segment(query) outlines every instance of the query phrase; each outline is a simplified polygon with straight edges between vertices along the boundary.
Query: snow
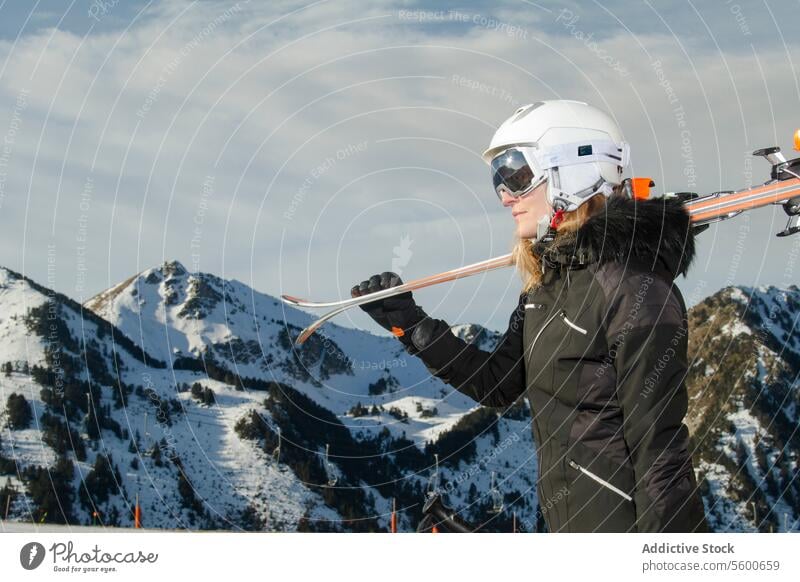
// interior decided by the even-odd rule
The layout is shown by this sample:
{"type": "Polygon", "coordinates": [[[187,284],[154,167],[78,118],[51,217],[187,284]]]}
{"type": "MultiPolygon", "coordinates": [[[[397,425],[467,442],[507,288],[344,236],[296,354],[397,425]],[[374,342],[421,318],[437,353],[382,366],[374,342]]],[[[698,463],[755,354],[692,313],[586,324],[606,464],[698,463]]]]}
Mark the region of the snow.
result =
{"type": "Polygon", "coordinates": [[[743,292],[742,288],[736,287],[731,287],[730,297],[731,299],[745,305],[749,302],[749,297],[743,292]]]}
{"type": "MultiPolygon", "coordinates": [[[[763,483],[765,476],[755,461],[756,436],[769,442],[769,433],[753,415],[749,410],[741,408],[725,417],[734,424],[736,430],[733,435],[725,435],[720,439],[721,449],[731,460],[738,463],[735,446],[740,442],[748,453],[744,465],[750,476],[757,483],[763,483]]],[[[756,531],[746,513],[746,502],[735,502],[729,499],[725,490],[728,486],[731,476],[721,465],[704,462],[700,464],[705,472],[713,493],[728,516],[728,528],[732,531],[756,531]]],[[[766,491],[762,490],[763,494],[768,497],[773,513],[778,516],[787,515],[787,526],[792,529],[795,512],[782,497],[772,498],[766,491]]],[[[775,453],[766,456],[771,467],[775,461],[775,453]]],[[[780,518],[778,531],[784,531],[783,518],[780,518]]]]}
{"type": "Polygon", "coordinates": [[[47,301],[47,297],[32,289],[26,281],[16,278],[7,270],[0,268],[0,316],[0,344],[2,348],[0,355],[0,362],[12,362],[37,361],[44,358],[43,344],[37,341],[29,341],[29,335],[19,333],[20,327],[24,328],[23,320],[29,309],[40,306],[47,301]]]}
{"type": "Polygon", "coordinates": [[[735,322],[728,323],[724,325],[720,328],[720,332],[735,337],[743,334],[752,335],[750,328],[746,326],[746,325],[739,321],[733,321],[735,322]]]}
{"type": "Polygon", "coordinates": [[[720,464],[701,461],[696,469],[703,473],[710,489],[711,497],[715,501],[711,504],[704,500],[706,515],[710,525],[715,531],[730,532],[753,532],[757,531],[753,523],[747,516],[747,508],[744,502],[736,502],[729,497],[727,491],[730,486],[731,474],[720,464]]]}

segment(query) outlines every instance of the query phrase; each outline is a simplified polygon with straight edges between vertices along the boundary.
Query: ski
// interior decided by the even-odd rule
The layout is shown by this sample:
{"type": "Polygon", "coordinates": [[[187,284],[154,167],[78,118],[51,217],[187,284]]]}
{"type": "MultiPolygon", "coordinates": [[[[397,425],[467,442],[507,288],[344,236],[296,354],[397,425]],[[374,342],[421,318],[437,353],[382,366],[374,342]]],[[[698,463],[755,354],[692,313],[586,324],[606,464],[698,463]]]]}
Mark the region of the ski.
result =
{"type": "Polygon", "coordinates": [[[281,295],[281,299],[286,303],[297,307],[316,308],[338,308],[343,307],[347,308],[367,303],[379,299],[392,296],[407,291],[418,289],[432,285],[449,281],[494,269],[509,266],[511,253],[434,275],[407,282],[401,285],[362,296],[343,300],[327,302],[317,302],[300,298],[290,295],[281,295]]]}
{"type": "MultiPolygon", "coordinates": [[[[774,204],[781,204],[789,218],[786,228],[776,235],[786,236],[800,232],[800,157],[786,161],[778,146],[754,151],[753,155],[763,157],[772,164],[771,179],[761,185],[734,191],[721,191],[702,196],[686,192],[665,194],[665,196],[675,196],[683,199],[693,224],[699,227],[731,218],[745,211],[774,204]]],[[[315,331],[332,318],[350,308],[418,289],[513,265],[512,254],[508,253],[497,257],[407,282],[397,286],[358,297],[328,302],[317,302],[286,294],[280,296],[284,302],[295,307],[314,308],[329,308],[333,310],[320,317],[301,332],[295,341],[297,345],[304,343],[315,331]]]]}
{"type": "Polygon", "coordinates": [[[299,307],[316,308],[334,308],[331,312],[324,314],[301,332],[294,343],[301,344],[327,321],[350,308],[377,300],[397,295],[407,291],[411,291],[504,267],[513,264],[511,253],[448,271],[407,282],[400,285],[361,296],[340,301],[328,302],[314,302],[287,295],[281,295],[282,300],[288,304],[299,307]]]}

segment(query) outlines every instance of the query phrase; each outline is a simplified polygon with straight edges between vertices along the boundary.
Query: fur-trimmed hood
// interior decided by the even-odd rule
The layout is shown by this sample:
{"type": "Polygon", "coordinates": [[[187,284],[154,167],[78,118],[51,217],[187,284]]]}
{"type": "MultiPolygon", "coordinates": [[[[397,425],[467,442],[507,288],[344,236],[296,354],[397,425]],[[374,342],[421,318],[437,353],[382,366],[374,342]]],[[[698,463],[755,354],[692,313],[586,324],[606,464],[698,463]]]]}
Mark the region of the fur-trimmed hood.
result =
{"type": "Polygon", "coordinates": [[[607,201],[603,209],[589,219],[575,232],[558,237],[550,243],[534,243],[534,251],[550,266],[568,265],[573,267],[595,262],[625,261],[635,258],[648,262],[654,271],[665,267],[673,278],[686,273],[695,257],[695,233],[688,213],[680,199],[662,197],[643,200],[637,200],[621,195],[613,195],[607,201]]]}

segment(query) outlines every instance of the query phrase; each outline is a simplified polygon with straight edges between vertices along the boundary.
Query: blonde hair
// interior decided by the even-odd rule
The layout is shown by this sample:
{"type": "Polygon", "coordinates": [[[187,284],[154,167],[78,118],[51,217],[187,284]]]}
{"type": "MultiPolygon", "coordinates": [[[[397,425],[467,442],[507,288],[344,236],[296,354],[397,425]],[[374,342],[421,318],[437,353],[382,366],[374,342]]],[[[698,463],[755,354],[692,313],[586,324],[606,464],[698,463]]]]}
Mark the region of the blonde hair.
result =
{"type": "MultiPolygon", "coordinates": [[[[512,253],[512,258],[523,281],[523,292],[528,292],[540,287],[542,278],[541,260],[533,251],[533,242],[529,239],[515,235],[512,253]]],[[[576,231],[593,215],[604,207],[607,198],[602,194],[595,194],[575,210],[563,214],[563,218],[558,227],[555,237],[556,241],[563,237],[576,231]]]]}

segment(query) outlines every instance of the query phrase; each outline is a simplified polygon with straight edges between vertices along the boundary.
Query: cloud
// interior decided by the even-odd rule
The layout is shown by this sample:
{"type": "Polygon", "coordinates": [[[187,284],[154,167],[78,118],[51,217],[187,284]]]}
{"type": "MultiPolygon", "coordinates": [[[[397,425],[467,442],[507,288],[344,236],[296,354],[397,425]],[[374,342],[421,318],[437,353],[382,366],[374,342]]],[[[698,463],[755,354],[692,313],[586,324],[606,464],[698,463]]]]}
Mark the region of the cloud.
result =
{"type": "MultiPolygon", "coordinates": [[[[519,105],[544,98],[580,98],[607,109],[618,119],[634,149],[634,172],[653,176],[661,189],[707,192],[766,177],[766,164],[746,161],[745,151],[790,140],[799,93],[791,56],[798,46],[767,11],[745,10],[748,35],[727,6],[716,20],[701,10],[637,8],[605,3],[607,10],[565,3],[579,18],[570,24],[552,4],[541,10],[532,3],[469,4],[442,9],[416,4],[348,2],[297,3],[155,2],[131,28],[100,26],[89,34],[47,28],[0,43],[2,69],[0,133],[9,127],[11,109],[22,88],[29,92],[12,150],[2,206],[0,263],[44,279],[48,243],[58,247],[58,289],[73,296],[80,225],[86,223],[87,288],[95,292],[167,257],[228,274],[270,293],[308,289],[317,298],[344,294],[352,283],[391,265],[392,249],[407,232],[416,241],[404,277],[422,276],[506,251],[512,222],[494,197],[480,156],[496,126],[519,105]],[[430,21],[401,14],[401,10],[428,11],[430,21]],[[94,185],[87,204],[86,180],[94,185]],[[211,176],[213,191],[203,192],[211,176]]],[[[426,291],[441,316],[505,325],[516,295],[510,273],[486,276],[478,287],[464,281],[445,291],[426,291]]],[[[727,280],[729,258],[719,241],[739,231],[727,223],[703,235],[700,277],[710,291],[727,280]]],[[[751,239],[783,225],[767,210],[754,213],[751,239]]],[[[759,276],[764,283],[778,280],[783,268],[768,262],[759,276]]],[[[770,239],[771,249],[788,249],[788,241],[770,239]]],[[[750,272],[737,274],[736,282],[754,284],[750,272]]],[[[747,251],[760,257],[760,238],[747,251]]]]}

